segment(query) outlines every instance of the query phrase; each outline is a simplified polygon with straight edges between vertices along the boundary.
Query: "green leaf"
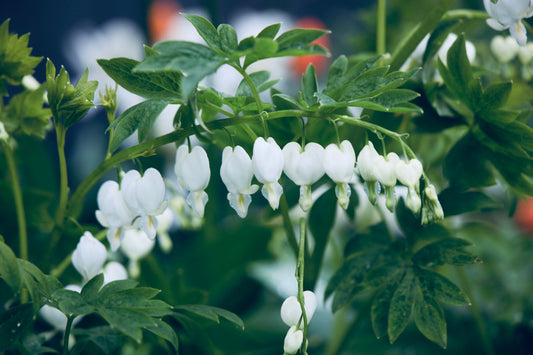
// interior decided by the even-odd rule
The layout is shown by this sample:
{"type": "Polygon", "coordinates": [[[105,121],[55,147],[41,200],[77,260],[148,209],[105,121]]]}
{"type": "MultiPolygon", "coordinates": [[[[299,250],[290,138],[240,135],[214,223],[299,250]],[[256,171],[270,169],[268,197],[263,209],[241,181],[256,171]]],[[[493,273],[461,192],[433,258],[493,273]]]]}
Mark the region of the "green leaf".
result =
{"type": "Polygon", "coordinates": [[[398,287],[398,283],[392,283],[387,285],[383,290],[378,293],[372,302],[371,309],[371,315],[372,327],[375,334],[378,339],[379,339],[388,334],[387,331],[388,327],[389,311],[391,301],[394,293],[398,287]]]}
{"type": "Polygon", "coordinates": [[[173,310],[180,312],[185,312],[190,313],[215,322],[220,323],[219,316],[227,320],[232,323],[236,326],[244,330],[244,324],[242,320],[235,314],[224,309],[212,306],[197,304],[193,304],[191,305],[183,305],[175,306],[173,310]]]}
{"type": "Polygon", "coordinates": [[[104,282],[104,277],[103,273],[101,273],[95,276],[84,285],[81,291],[81,295],[88,303],[93,302],[96,298],[104,282]]]}
{"type": "Polygon", "coordinates": [[[406,273],[394,293],[390,303],[389,312],[387,333],[388,333],[391,344],[395,342],[398,337],[404,330],[408,323],[415,300],[416,290],[416,280],[411,269],[407,269],[406,273]]]}
{"type": "MultiPolygon", "coordinates": [[[[259,72],[254,72],[249,75],[255,87],[259,89],[262,85],[266,83],[270,77],[270,72],[266,71],[257,71],[259,72]]],[[[250,87],[244,78],[240,83],[236,91],[235,96],[244,97],[253,95],[250,87]]],[[[269,87],[260,90],[263,91],[269,89],[269,87]]]]}
{"type": "MultiPolygon", "coordinates": [[[[131,92],[147,99],[162,99],[175,100],[180,97],[180,87],[181,76],[178,72],[172,71],[164,71],[147,74],[142,72],[134,72],[133,70],[140,62],[127,58],[114,58],[109,60],[103,59],[98,59],[97,62],[102,68],[118,85],[131,92]]],[[[153,55],[157,55],[156,51],[153,55]]]]}
{"type": "Polygon", "coordinates": [[[179,341],[177,336],[173,328],[162,320],[156,319],[153,325],[144,327],[149,331],[162,338],[170,342],[176,352],[178,352],[179,345],[179,341]]]}
{"type": "Polygon", "coordinates": [[[274,40],[270,38],[266,37],[257,37],[259,38],[252,39],[253,43],[252,51],[247,54],[242,68],[246,69],[250,65],[255,62],[262,59],[268,58],[275,57],[279,47],[278,43],[274,40]]]}
{"type": "Polygon", "coordinates": [[[106,325],[107,326],[98,326],[84,329],[78,328],[72,329],[72,334],[76,336],[76,343],[74,347],[70,352],[75,355],[79,345],[80,352],[84,349],[88,342],[92,342],[101,349],[104,354],[112,354],[117,352],[118,348],[122,346],[125,342],[125,338],[121,332],[106,325]]]}
{"type": "Polygon", "coordinates": [[[324,92],[328,92],[336,88],[338,83],[342,79],[346,72],[348,67],[348,61],[347,56],[341,55],[331,64],[329,69],[327,82],[325,87],[324,92]]]}
{"type": "Polygon", "coordinates": [[[151,326],[155,323],[152,317],[149,316],[143,312],[132,308],[114,307],[116,308],[99,307],[97,310],[100,315],[113,327],[140,343],[142,339],[142,328],[151,326]]]}
{"type": "Polygon", "coordinates": [[[286,103],[287,103],[295,108],[299,108],[303,110],[304,108],[297,100],[288,95],[280,93],[273,95],[273,98],[276,98],[286,103]]]}
{"type": "Polygon", "coordinates": [[[331,32],[326,30],[312,29],[293,29],[285,32],[275,39],[279,46],[277,56],[298,55],[312,54],[314,53],[323,54],[327,54],[326,50],[319,46],[312,47],[310,44],[317,39],[331,32]],[[313,53],[307,53],[307,51],[312,51],[313,53]]]}
{"type": "Polygon", "coordinates": [[[220,41],[221,50],[228,54],[230,54],[238,48],[238,42],[237,35],[233,27],[227,24],[219,25],[217,30],[220,41]]]}
{"type": "Polygon", "coordinates": [[[451,188],[442,191],[439,195],[439,200],[442,206],[445,216],[459,215],[465,213],[487,209],[500,208],[501,204],[480,191],[468,191],[464,192],[451,188]]]}
{"type": "Polygon", "coordinates": [[[43,97],[46,89],[46,85],[42,85],[37,89],[32,91],[26,90],[12,97],[9,103],[0,114],[0,119],[4,124],[6,131],[12,135],[26,135],[44,138],[46,134],[52,126],[50,120],[52,114],[51,110],[47,108],[43,108],[44,101],[43,97]]]}
{"type": "Polygon", "coordinates": [[[512,88],[512,82],[504,82],[502,83],[496,83],[492,84],[485,88],[482,95],[479,106],[483,111],[487,111],[495,109],[500,107],[504,105],[507,101],[510,95],[512,88]]]}
{"type": "Polygon", "coordinates": [[[468,100],[470,96],[467,92],[468,84],[472,78],[472,70],[466,51],[464,34],[459,36],[447,52],[447,63],[449,75],[448,83],[443,75],[443,78],[446,83],[452,90],[457,97],[463,100],[467,100],[466,102],[470,108],[474,107],[474,103],[468,100]]]}
{"type": "Polygon", "coordinates": [[[66,289],[59,289],[54,292],[52,296],[56,301],[60,309],[64,314],[69,315],[83,315],[88,314],[94,312],[95,308],[91,305],[86,302],[81,294],[75,291],[70,290],[66,289]]]}
{"type": "Polygon", "coordinates": [[[280,29],[281,25],[281,23],[277,23],[268,26],[263,29],[259,33],[256,37],[257,38],[268,38],[272,39],[276,36],[280,29]]]}
{"type": "Polygon", "coordinates": [[[443,310],[442,308],[433,298],[424,296],[423,292],[418,287],[414,311],[414,317],[416,326],[425,337],[439,345],[443,348],[446,348],[447,338],[446,323],[443,310]]]}
{"type": "Polygon", "coordinates": [[[19,340],[20,337],[26,333],[33,323],[33,319],[34,315],[33,306],[30,302],[25,304],[21,304],[10,308],[0,314],[0,353],[6,351],[19,340]]]}
{"type": "Polygon", "coordinates": [[[421,108],[411,103],[407,102],[420,96],[417,92],[406,89],[390,89],[392,90],[386,91],[374,98],[369,99],[357,100],[350,102],[349,105],[359,107],[371,109],[379,111],[390,112],[414,112],[423,113],[421,108]]]}
{"type": "Polygon", "coordinates": [[[428,267],[446,264],[458,265],[462,265],[479,262],[478,258],[473,255],[464,249],[472,244],[464,239],[454,238],[445,238],[429,244],[423,247],[415,253],[412,259],[415,264],[428,267]]]}
{"type": "Polygon", "coordinates": [[[460,288],[447,278],[437,273],[427,270],[419,268],[415,268],[415,273],[418,280],[418,283],[424,295],[429,295],[440,302],[451,305],[460,306],[471,305],[469,298],[460,288]]]}
{"type": "Polygon", "coordinates": [[[197,31],[200,35],[206,42],[209,46],[215,50],[222,50],[220,40],[219,34],[213,25],[206,19],[200,16],[191,14],[182,14],[186,19],[193,24],[197,31]]]}
{"type": "Polygon", "coordinates": [[[53,299],[52,294],[57,290],[62,288],[62,286],[56,278],[45,274],[36,266],[30,262],[22,259],[17,259],[17,263],[20,271],[22,286],[27,289],[33,304],[34,310],[36,313],[41,306],[41,302],[43,298],[48,300],[53,299]]]}
{"type": "Polygon", "coordinates": [[[309,64],[302,78],[302,92],[304,100],[308,107],[310,107],[317,103],[317,100],[314,93],[318,92],[318,87],[315,68],[314,68],[313,64],[309,64]]]}
{"type": "Polygon", "coordinates": [[[12,250],[2,241],[0,244],[0,278],[4,280],[11,288],[13,292],[17,292],[21,285],[21,277],[16,257],[12,250]]]}
{"type": "Polygon", "coordinates": [[[348,60],[340,56],[329,69],[334,72],[328,74],[327,84],[323,92],[324,93],[336,100],[339,99],[342,92],[347,86],[351,82],[374,66],[375,62],[381,57],[374,57],[360,62],[352,66],[347,69],[348,64],[348,60]],[[328,76],[332,76],[330,80],[328,76]]]}
{"type": "Polygon", "coordinates": [[[109,129],[114,129],[114,134],[111,142],[110,149],[112,151],[116,150],[124,140],[133,134],[138,129],[138,134],[139,142],[142,142],[146,137],[155,120],[168,104],[168,101],[160,100],[147,100],[131,107],[124,112],[110,125],[109,129]]]}
{"type": "Polygon", "coordinates": [[[30,56],[32,49],[28,47],[29,37],[29,33],[18,37],[18,34],[9,34],[9,18],[0,25],[0,97],[7,95],[6,83],[13,85],[19,85],[23,77],[34,73],[34,69],[41,61],[43,57],[34,57],[30,56]]]}
{"type": "Polygon", "coordinates": [[[214,73],[221,65],[225,63],[225,58],[210,48],[200,44],[188,42],[176,41],[165,41],[157,43],[154,47],[160,54],[150,56],[134,68],[134,72],[147,72],[149,73],[174,71],[184,75],[181,80],[180,94],[182,101],[186,101],[192,94],[201,80],[208,75],[214,73]]]}
{"type": "Polygon", "coordinates": [[[99,291],[98,298],[104,299],[111,295],[111,294],[125,290],[129,290],[134,288],[137,286],[138,282],[133,280],[119,280],[111,282],[103,286],[101,290],[99,291]]]}

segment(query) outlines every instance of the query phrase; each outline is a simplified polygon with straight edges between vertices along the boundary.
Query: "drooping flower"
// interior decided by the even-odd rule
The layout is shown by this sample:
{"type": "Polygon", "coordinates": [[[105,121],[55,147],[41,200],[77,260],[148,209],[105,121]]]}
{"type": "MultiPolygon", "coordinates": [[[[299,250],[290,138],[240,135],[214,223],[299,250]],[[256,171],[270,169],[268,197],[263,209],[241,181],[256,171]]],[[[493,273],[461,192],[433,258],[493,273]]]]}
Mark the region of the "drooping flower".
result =
{"type": "Polygon", "coordinates": [[[427,224],[436,221],[444,219],[444,213],[441,205],[439,201],[435,186],[433,184],[429,184],[424,190],[424,201],[422,209],[422,224],[427,224]]]}
{"type": "Polygon", "coordinates": [[[113,281],[120,280],[124,280],[128,278],[128,274],[126,268],[120,263],[116,261],[111,261],[106,263],[102,271],[103,271],[104,281],[103,286],[113,281]]]}
{"type": "Polygon", "coordinates": [[[228,191],[227,197],[231,206],[241,218],[245,218],[247,214],[249,205],[251,202],[251,194],[255,193],[258,189],[258,185],[252,185],[251,182],[253,177],[252,162],[249,156],[241,146],[236,146],[235,148],[227,147],[223,150],[222,163],[220,170],[220,175],[228,191]]]}
{"type": "Polygon", "coordinates": [[[189,191],[186,201],[200,217],[204,216],[205,206],[208,200],[208,196],[205,190],[209,182],[210,176],[209,160],[205,151],[201,146],[196,146],[189,152],[188,145],[183,145],[178,148],[176,153],[175,170],[180,186],[185,190],[189,191]]]}
{"type": "Polygon", "coordinates": [[[336,187],[335,191],[337,196],[339,205],[344,209],[348,207],[351,191],[348,183],[352,180],[354,173],[356,158],[352,144],[348,141],[344,140],[339,145],[335,144],[331,144],[326,147],[324,153],[324,158],[323,162],[325,173],[336,183],[336,187]]]}
{"type": "Polygon", "coordinates": [[[487,19],[487,24],[494,29],[498,31],[502,31],[509,28],[510,33],[521,46],[526,45],[527,39],[526,30],[521,20],[533,16],[533,2],[530,0],[498,0],[494,2],[491,0],[484,0],[484,5],[487,12],[492,18],[487,19]]]}
{"type": "Polygon", "coordinates": [[[295,326],[291,326],[288,331],[284,340],[284,353],[288,355],[296,354],[302,345],[303,341],[303,331],[299,329],[295,326]]]}
{"type": "Polygon", "coordinates": [[[268,201],[272,209],[276,210],[279,205],[279,200],[283,191],[282,187],[278,181],[280,178],[283,171],[284,158],[282,150],[272,137],[269,137],[266,141],[261,136],[254,141],[252,160],[252,168],[256,177],[263,185],[261,192],[268,201]]]}
{"type": "MultiPolygon", "coordinates": [[[[296,296],[290,296],[285,299],[282,305],[280,313],[282,318],[283,322],[289,326],[297,326],[302,316],[301,307],[299,302],[296,296]]],[[[304,307],[308,324],[313,316],[316,309],[317,305],[316,295],[311,291],[308,290],[303,292],[304,298],[304,307]]]]}
{"type": "Polygon", "coordinates": [[[71,261],[75,269],[82,275],[84,284],[85,283],[101,272],[107,256],[107,252],[106,247],[89,232],[87,230],[80,239],[72,255],[71,261]]]}
{"type": "Polygon", "coordinates": [[[142,177],[136,170],[130,170],[124,176],[121,183],[121,190],[124,200],[128,206],[138,217],[135,222],[146,234],[150,239],[154,239],[156,235],[157,220],[156,216],[160,215],[167,207],[167,202],[165,198],[165,187],[163,179],[159,171],[153,168],[147,169],[142,177]]]}
{"type": "Polygon", "coordinates": [[[117,250],[124,233],[124,228],[130,225],[135,215],[127,206],[120,191],[118,183],[110,180],[101,185],[97,195],[97,201],[99,209],[95,213],[97,219],[102,226],[108,228],[107,237],[112,251],[117,250]]]}
{"type": "Polygon", "coordinates": [[[418,159],[412,159],[407,163],[403,160],[399,160],[396,164],[395,168],[397,177],[400,182],[408,188],[408,192],[406,200],[406,206],[414,213],[419,213],[421,206],[421,200],[419,196],[419,180],[422,175],[423,169],[422,165],[418,159]]]}
{"type": "Polygon", "coordinates": [[[383,186],[385,190],[386,196],[386,205],[389,210],[393,212],[395,204],[393,189],[396,184],[397,180],[396,169],[396,164],[400,159],[396,153],[391,152],[385,157],[380,156],[376,163],[377,167],[377,174],[378,180],[383,186]]]}
{"type": "Polygon", "coordinates": [[[493,37],[490,44],[490,48],[492,52],[496,58],[500,63],[506,63],[510,61],[515,58],[519,51],[520,47],[515,40],[511,37],[504,37],[499,35],[493,37]]]}
{"type": "Polygon", "coordinates": [[[129,274],[132,278],[137,278],[140,273],[139,261],[151,252],[155,244],[155,240],[147,237],[147,235],[142,230],[134,229],[128,229],[125,233],[124,237],[120,246],[121,251],[129,258],[128,270],[129,274]]]}
{"type": "Polygon", "coordinates": [[[360,175],[365,181],[368,191],[368,196],[371,203],[374,204],[377,198],[376,185],[378,178],[377,161],[384,158],[378,154],[373,145],[372,142],[369,141],[361,150],[358,155],[357,160],[357,167],[360,175]]]}
{"type": "Polygon", "coordinates": [[[325,173],[323,164],[324,156],[324,148],[318,144],[313,142],[308,143],[303,150],[301,145],[295,142],[290,142],[283,148],[284,164],[284,172],[295,184],[300,186],[300,195],[299,204],[303,211],[308,211],[312,206],[313,202],[311,194],[311,185],[320,179],[325,173]]]}

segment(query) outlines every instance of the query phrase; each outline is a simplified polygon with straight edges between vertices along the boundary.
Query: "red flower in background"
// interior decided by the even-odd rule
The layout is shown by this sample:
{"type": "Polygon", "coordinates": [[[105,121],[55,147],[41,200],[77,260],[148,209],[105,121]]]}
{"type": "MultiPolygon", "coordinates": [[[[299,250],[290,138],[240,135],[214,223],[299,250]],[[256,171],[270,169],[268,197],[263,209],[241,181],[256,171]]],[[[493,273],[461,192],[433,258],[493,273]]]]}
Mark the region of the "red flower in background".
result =
{"type": "Polygon", "coordinates": [[[519,200],[514,216],[516,223],[525,231],[533,235],[533,197],[529,197],[524,200],[519,200]]]}
{"type": "MultiPolygon", "coordinates": [[[[323,55],[310,55],[306,56],[302,56],[293,58],[291,64],[291,68],[298,77],[304,74],[309,64],[313,64],[315,66],[316,72],[319,77],[324,74],[329,63],[329,58],[323,55]]],[[[324,23],[320,19],[313,17],[305,17],[298,20],[295,24],[295,28],[315,29],[319,29],[323,30],[327,29],[324,23]]],[[[314,44],[318,44],[330,50],[330,39],[328,35],[324,35],[312,43],[314,44]]]]}
{"type": "Polygon", "coordinates": [[[152,43],[167,39],[169,30],[171,27],[181,9],[177,2],[166,0],[154,0],[151,4],[148,10],[147,18],[147,22],[150,39],[152,43]]]}

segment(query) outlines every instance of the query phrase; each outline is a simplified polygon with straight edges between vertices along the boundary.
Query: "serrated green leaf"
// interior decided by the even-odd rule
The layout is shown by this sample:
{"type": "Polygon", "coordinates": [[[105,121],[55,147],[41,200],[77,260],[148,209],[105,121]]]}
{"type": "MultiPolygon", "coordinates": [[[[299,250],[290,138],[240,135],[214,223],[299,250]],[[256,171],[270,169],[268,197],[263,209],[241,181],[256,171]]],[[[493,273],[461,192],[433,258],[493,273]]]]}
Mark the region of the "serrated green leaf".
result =
{"type": "Polygon", "coordinates": [[[131,280],[127,279],[129,280],[119,280],[113,281],[103,286],[99,293],[98,297],[103,299],[114,293],[124,290],[127,290],[132,289],[136,287],[138,283],[137,281],[131,280]]]}
{"type": "Polygon", "coordinates": [[[244,323],[238,316],[233,313],[223,309],[217,307],[205,305],[197,304],[190,305],[183,305],[175,306],[173,310],[180,312],[184,311],[218,323],[220,322],[219,317],[221,317],[229,321],[240,328],[244,330],[244,323]]]}
{"type": "Polygon", "coordinates": [[[160,100],[147,100],[131,107],[121,114],[112,124],[109,128],[114,130],[114,135],[110,147],[110,151],[115,151],[125,139],[132,135],[138,129],[139,142],[141,142],[145,139],[155,120],[168,104],[168,101],[160,100]]]}
{"type": "Polygon", "coordinates": [[[0,314],[0,352],[6,351],[19,340],[20,337],[26,333],[33,323],[34,311],[31,303],[25,303],[27,304],[22,304],[9,308],[0,314]]]}
{"type": "Polygon", "coordinates": [[[234,29],[231,25],[225,24],[220,24],[217,29],[220,45],[221,50],[228,54],[230,54],[238,48],[238,42],[237,35],[234,29]]]}
{"type": "Polygon", "coordinates": [[[374,66],[375,62],[381,57],[374,57],[360,62],[346,69],[344,66],[345,61],[348,66],[348,61],[341,57],[337,58],[339,62],[335,61],[332,65],[334,69],[334,75],[330,81],[329,78],[327,84],[323,92],[334,99],[338,100],[343,91],[349,83],[374,66]]]}
{"type": "Polygon", "coordinates": [[[434,266],[446,264],[459,265],[463,265],[478,262],[478,259],[471,253],[464,249],[472,244],[467,241],[457,238],[446,238],[426,245],[416,252],[412,259],[415,264],[423,266],[434,266]]]}
{"type": "Polygon", "coordinates": [[[315,68],[314,68],[313,64],[309,64],[302,78],[302,90],[303,98],[308,107],[310,107],[316,104],[317,100],[314,93],[318,92],[318,87],[315,68]]]}
{"type": "Polygon", "coordinates": [[[414,311],[414,317],[416,326],[425,337],[441,346],[442,348],[446,348],[447,338],[446,323],[442,307],[431,297],[425,297],[418,287],[414,311]]]}
{"type": "Polygon", "coordinates": [[[372,302],[371,309],[371,315],[372,327],[375,335],[379,339],[387,334],[389,314],[390,303],[392,299],[394,293],[398,287],[398,283],[391,283],[386,285],[384,289],[378,293],[372,302]]]}
{"type": "Polygon", "coordinates": [[[76,336],[76,343],[74,347],[70,352],[75,354],[78,346],[83,350],[87,344],[87,342],[92,342],[101,349],[104,354],[115,354],[119,347],[125,343],[125,338],[121,332],[109,326],[95,326],[97,327],[85,328],[87,329],[76,328],[72,329],[72,333],[76,336]]]}
{"type": "Polygon", "coordinates": [[[42,299],[52,299],[53,292],[63,287],[56,278],[46,275],[36,266],[30,262],[22,259],[16,259],[21,277],[22,287],[28,290],[35,312],[40,308],[42,299]]]}
{"type": "Polygon", "coordinates": [[[327,82],[325,87],[324,92],[328,92],[332,90],[337,87],[339,80],[343,80],[342,79],[346,72],[348,67],[348,61],[347,56],[341,55],[331,64],[329,69],[327,82]]]}
{"type": "Polygon", "coordinates": [[[84,300],[85,300],[90,303],[94,301],[96,298],[104,282],[104,277],[103,273],[101,273],[95,276],[84,285],[80,293],[84,300]]]}
{"type": "MultiPolygon", "coordinates": [[[[180,97],[180,93],[179,84],[181,80],[181,76],[178,72],[172,71],[164,71],[148,74],[141,72],[134,72],[133,69],[141,62],[127,58],[114,58],[109,60],[103,59],[98,59],[97,62],[108,75],[119,85],[125,89],[135,94],[148,99],[164,99],[175,100],[180,97]]],[[[159,53],[155,51],[151,55],[156,55],[159,53]]]]}
{"type": "Polygon", "coordinates": [[[180,87],[181,100],[184,101],[190,97],[200,81],[206,76],[215,72],[221,65],[225,63],[225,58],[210,48],[200,44],[180,41],[165,41],[157,43],[154,47],[160,54],[148,57],[134,68],[134,72],[162,72],[174,71],[184,75],[181,80],[180,87]]]}
{"type": "Polygon", "coordinates": [[[512,82],[504,82],[502,83],[496,83],[492,84],[485,88],[482,95],[479,106],[482,110],[487,111],[495,109],[500,107],[504,105],[507,101],[510,95],[512,88],[512,82]]]}
{"type": "Polygon", "coordinates": [[[327,34],[331,31],[324,30],[314,29],[293,29],[285,32],[275,39],[277,43],[278,41],[279,47],[278,54],[285,52],[289,52],[292,50],[300,50],[305,48],[309,46],[312,42],[326,34],[327,34]]]}
{"type": "Polygon", "coordinates": [[[471,305],[470,301],[468,297],[460,288],[447,278],[435,272],[419,268],[415,268],[415,274],[418,280],[418,283],[422,291],[423,295],[428,295],[440,302],[450,305],[459,306],[471,305]]]}
{"type": "Polygon", "coordinates": [[[389,306],[388,326],[387,331],[391,344],[395,342],[398,337],[404,330],[408,323],[415,300],[416,284],[416,280],[411,269],[407,269],[406,272],[394,293],[389,306]]]}
{"type": "Polygon", "coordinates": [[[488,209],[501,207],[501,203],[499,203],[485,194],[479,191],[467,191],[465,192],[451,188],[442,191],[439,195],[439,200],[442,206],[445,216],[459,215],[460,214],[488,209]]]}
{"type": "Polygon", "coordinates": [[[162,320],[156,319],[154,321],[154,325],[147,326],[145,329],[166,340],[170,342],[174,349],[177,354],[179,347],[179,341],[177,336],[173,328],[162,320]]]}
{"type": "Polygon", "coordinates": [[[200,16],[191,14],[182,14],[186,19],[193,24],[197,31],[210,47],[216,50],[222,50],[219,35],[217,31],[213,25],[206,19],[200,16]]]}
{"type": "Polygon", "coordinates": [[[353,106],[388,112],[414,112],[423,113],[421,108],[413,104],[408,102],[420,96],[418,93],[407,89],[391,89],[371,99],[356,100],[349,103],[348,106],[353,106]]]}
{"type": "Polygon", "coordinates": [[[56,301],[58,305],[60,310],[67,315],[83,315],[88,314],[94,312],[95,307],[87,303],[84,299],[82,295],[78,292],[66,289],[58,289],[53,293],[52,298],[56,301]]]}
{"type": "Polygon", "coordinates": [[[2,241],[0,244],[0,278],[4,280],[11,288],[13,292],[17,292],[21,285],[21,277],[16,257],[12,250],[2,241]]]}
{"type": "Polygon", "coordinates": [[[142,328],[155,325],[154,319],[143,312],[135,309],[118,307],[116,308],[98,307],[97,310],[110,325],[136,341],[140,343],[142,339],[142,328]]]}
{"type": "Polygon", "coordinates": [[[255,62],[262,59],[268,58],[275,57],[279,47],[278,43],[274,40],[270,38],[266,37],[259,37],[252,40],[253,42],[253,50],[248,54],[246,56],[243,66],[245,69],[250,65],[255,62]]]}

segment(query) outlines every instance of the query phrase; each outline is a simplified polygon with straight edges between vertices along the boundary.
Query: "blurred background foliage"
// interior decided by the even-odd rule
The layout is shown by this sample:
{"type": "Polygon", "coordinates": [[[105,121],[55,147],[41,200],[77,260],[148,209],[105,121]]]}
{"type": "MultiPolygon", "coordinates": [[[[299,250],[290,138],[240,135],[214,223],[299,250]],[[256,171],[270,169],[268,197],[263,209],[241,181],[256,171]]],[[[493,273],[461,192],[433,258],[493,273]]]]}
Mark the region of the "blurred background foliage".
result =
{"type": "MultiPolygon", "coordinates": [[[[295,260],[285,238],[279,216],[275,217],[264,200],[255,195],[247,219],[241,220],[227,204],[226,191],[217,173],[213,173],[208,189],[209,199],[202,228],[183,224],[170,232],[175,247],[167,254],[157,248],[141,262],[140,284],[164,290],[159,297],[170,304],[203,303],[227,309],[241,316],[246,326],[244,332],[223,319],[220,324],[204,321],[202,329],[175,324],[180,330],[180,354],[280,354],[286,329],[279,316],[282,299],[295,292],[294,270],[295,260]]],[[[412,323],[392,346],[385,338],[376,340],[370,321],[369,294],[358,295],[350,305],[331,315],[329,301],[317,311],[310,327],[310,353],[315,354],[500,354],[529,354],[533,352],[533,212],[524,199],[518,201],[501,184],[485,190],[492,202],[474,211],[446,219],[447,228],[474,244],[470,251],[484,263],[464,266],[459,272],[442,267],[441,272],[461,286],[472,300],[472,307],[445,307],[449,345],[445,351],[422,336],[412,323]]],[[[34,48],[33,55],[51,58],[57,66],[64,65],[73,77],[79,77],[69,41],[77,31],[100,28],[114,18],[128,19],[141,30],[142,43],[151,44],[158,18],[150,17],[155,3],[147,0],[129,1],[41,1],[19,0],[0,3],[1,20],[11,18],[10,31],[21,34],[31,32],[30,45],[34,48]]],[[[216,24],[234,21],[237,15],[261,18],[262,11],[275,9],[282,12],[282,17],[296,23],[300,18],[310,17],[332,31],[328,45],[333,58],[345,54],[355,60],[375,53],[376,5],[374,1],[231,1],[221,0],[187,1],[171,3],[183,11],[200,8],[216,24]]],[[[47,237],[53,222],[53,210],[58,192],[58,172],[54,137],[51,131],[44,141],[28,137],[19,139],[16,151],[32,243],[29,249],[30,259],[46,272],[50,271],[52,255],[42,255],[49,241],[47,237]]],[[[388,128],[412,132],[408,142],[424,164],[433,181],[446,188],[446,181],[441,169],[445,158],[462,133],[461,128],[442,130],[435,124],[400,119],[392,114],[378,113],[371,118],[388,128]]],[[[99,107],[68,132],[67,147],[71,191],[105,158],[107,139],[104,134],[107,124],[104,111],[99,107]]],[[[479,19],[460,28],[475,45],[477,53],[474,66],[486,68],[485,82],[515,79],[508,105],[518,109],[530,109],[533,98],[530,79],[521,78],[518,63],[511,63],[508,73],[501,74],[499,64],[490,51],[489,41],[496,34],[479,19]]],[[[353,214],[358,199],[354,195],[350,215],[338,211],[317,287],[321,296],[329,278],[341,266],[344,245],[355,234],[366,230],[375,217],[353,214]]],[[[391,0],[387,3],[387,51],[392,52],[400,41],[431,9],[435,1],[391,0]]],[[[4,156],[0,154],[0,233],[9,245],[16,245],[16,219],[4,156]]],[[[154,156],[139,159],[143,167],[154,166],[163,172],[173,169],[173,148],[163,147],[154,156]]],[[[97,186],[86,197],[83,213],[79,220],[88,230],[99,230],[94,216],[97,186]]],[[[64,233],[72,235],[53,251],[54,255],[66,255],[75,248],[80,234],[77,225],[67,225],[64,233]]],[[[334,130],[326,124],[309,128],[307,140],[326,144],[333,140],[334,130]]],[[[160,353],[169,347],[148,342],[144,345],[124,344],[123,354],[160,353]]],[[[341,134],[351,138],[357,151],[365,144],[362,131],[345,127],[341,134]]],[[[290,207],[297,203],[298,189],[283,176],[282,181],[290,207]]],[[[211,145],[208,151],[212,171],[218,172],[222,151],[211,145]]],[[[482,1],[466,0],[456,2],[455,8],[482,9],[482,1]]],[[[429,115],[436,112],[426,96],[415,101],[429,115]]],[[[80,329],[102,323],[97,317],[87,317],[76,327],[80,329]]],[[[300,84],[296,76],[288,76],[283,80],[294,93],[300,84]]],[[[80,277],[70,266],[62,277],[63,284],[80,277]]],[[[2,305],[11,296],[0,280],[0,298],[2,305]]],[[[44,81],[44,60],[34,74],[37,80],[44,81]]],[[[323,86],[326,72],[317,65],[318,76],[323,86]]],[[[270,131],[279,133],[287,128],[273,123],[270,131]]],[[[406,86],[423,93],[418,81],[406,86]]],[[[36,328],[46,330],[48,325],[37,319],[36,328]]],[[[223,146],[226,138],[222,134],[213,138],[223,146]]],[[[124,171],[134,167],[133,161],[121,165],[124,171]]],[[[116,171],[111,171],[103,178],[116,179],[116,171]]],[[[88,348],[87,354],[100,349],[88,348]]],[[[60,336],[50,341],[60,342],[60,336]]]]}

